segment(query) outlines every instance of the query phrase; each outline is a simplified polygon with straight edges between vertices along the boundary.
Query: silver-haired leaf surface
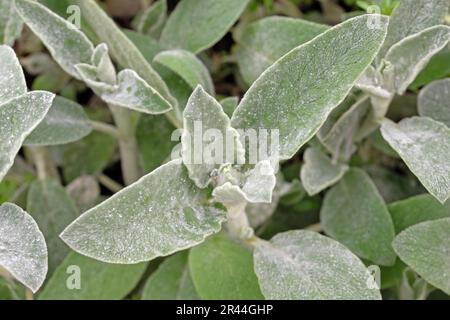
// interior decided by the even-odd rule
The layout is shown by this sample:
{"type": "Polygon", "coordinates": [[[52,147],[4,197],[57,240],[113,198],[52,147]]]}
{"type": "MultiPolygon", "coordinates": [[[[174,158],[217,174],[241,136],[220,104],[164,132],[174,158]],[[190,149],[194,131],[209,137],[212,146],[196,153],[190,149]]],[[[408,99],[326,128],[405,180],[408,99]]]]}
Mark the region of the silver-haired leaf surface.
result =
{"type": "Polygon", "coordinates": [[[178,49],[176,50],[170,50],[161,52],[155,56],[154,61],[168,68],[177,74],[190,85],[193,90],[197,85],[201,85],[209,94],[214,95],[214,85],[210,74],[203,62],[190,52],[185,50],[178,49]]]}
{"type": "Polygon", "coordinates": [[[165,256],[201,243],[208,236],[219,231],[226,212],[217,208],[205,205],[207,191],[202,191],[191,181],[183,164],[178,160],[173,160],[145,176],[135,183],[117,193],[106,201],[83,214],[63,231],[61,238],[73,249],[82,254],[105,262],[131,264],[150,260],[160,256],[165,256]]]}
{"type": "Polygon", "coordinates": [[[176,109],[177,103],[170,93],[168,87],[158,74],[146,60],[142,54],[134,44],[105,12],[101,8],[94,0],[75,0],[76,4],[81,8],[82,15],[101,40],[107,44],[113,58],[124,68],[128,68],[137,72],[142,79],[150,86],[156,90],[160,95],[166,99],[173,108],[176,109]]]}
{"type": "Polygon", "coordinates": [[[0,62],[1,60],[0,69],[0,105],[6,102],[11,99],[16,98],[26,93],[27,89],[26,83],[22,68],[18,59],[14,51],[11,47],[4,45],[0,45],[0,62]]]}
{"type": "Polygon", "coordinates": [[[450,217],[450,201],[448,201],[444,204],[442,204],[432,196],[428,194],[422,194],[388,204],[388,209],[391,214],[392,218],[397,234],[409,227],[422,222],[450,217]]]}
{"type": "Polygon", "coordinates": [[[315,23],[305,20],[279,16],[273,16],[258,20],[247,25],[236,38],[236,42],[238,43],[237,56],[239,68],[245,82],[250,85],[271,65],[285,54],[296,47],[311,40],[315,37],[328,29],[328,26],[315,23]]]}
{"type": "Polygon", "coordinates": [[[340,180],[348,169],[348,166],[340,163],[333,164],[330,158],[319,149],[314,147],[311,147],[306,150],[304,154],[304,164],[301,169],[301,181],[304,188],[310,196],[317,194],[340,180]]]}
{"type": "Polygon", "coordinates": [[[424,279],[432,285],[450,295],[450,256],[448,250],[448,245],[450,241],[450,218],[445,218],[437,220],[424,222],[413,226],[400,233],[394,240],[393,245],[395,251],[401,259],[424,279]]]}
{"type": "Polygon", "coordinates": [[[170,16],[161,34],[161,43],[165,48],[172,49],[185,49],[193,53],[198,53],[212,46],[224,36],[238,19],[248,4],[250,0],[217,0],[213,1],[207,0],[183,0],[177,6],[170,16]]]}
{"type": "Polygon", "coordinates": [[[76,26],[65,20],[44,6],[36,2],[27,0],[15,0],[17,10],[29,28],[37,35],[47,48],[56,62],[60,65],[62,69],[75,78],[80,79],[77,71],[74,66],[81,63],[90,63],[94,50],[93,44],[76,26]]]}
{"type": "Polygon", "coordinates": [[[413,173],[427,190],[431,194],[443,204],[450,196],[450,129],[444,124],[425,117],[413,117],[404,119],[397,124],[386,119],[382,125],[381,131],[384,138],[399,155],[413,173]]]}
{"type": "Polygon", "coordinates": [[[428,28],[421,32],[408,37],[391,47],[384,58],[387,67],[383,70],[384,86],[391,92],[395,92],[402,95],[417,76],[426,66],[432,57],[448,45],[450,38],[450,27],[441,25],[428,28]]]}
{"type": "Polygon", "coordinates": [[[408,36],[418,33],[425,29],[442,23],[446,14],[448,11],[448,0],[402,0],[398,6],[391,15],[386,39],[379,53],[379,57],[383,58],[387,52],[392,46],[408,36]]]}
{"type": "Polygon", "coordinates": [[[39,300],[119,300],[124,298],[135,288],[142,277],[148,265],[147,263],[142,263],[130,265],[112,264],[102,262],[86,257],[75,252],[70,252],[58,267],[48,281],[38,297],[39,300]]]}
{"type": "Polygon", "coordinates": [[[27,212],[34,218],[40,229],[45,237],[49,254],[48,265],[48,275],[50,276],[53,272],[64,259],[69,252],[69,248],[65,244],[58,236],[63,231],[65,227],[78,217],[79,213],[72,199],[70,199],[65,190],[58,182],[51,180],[37,181],[32,183],[29,189],[27,197],[27,212]]]}
{"type": "Polygon", "coordinates": [[[130,109],[136,111],[149,114],[162,114],[172,109],[171,105],[153,88],[146,83],[144,79],[139,76],[134,70],[128,69],[122,70],[117,77],[117,84],[111,85],[97,81],[94,77],[92,66],[84,65],[78,65],[77,68],[82,79],[99,96],[106,102],[112,105],[130,109]]]}
{"type": "Polygon", "coordinates": [[[210,238],[202,244],[190,250],[189,259],[189,264],[192,278],[198,293],[201,299],[212,300],[224,300],[228,299],[247,300],[260,300],[264,298],[259,287],[257,279],[254,270],[252,252],[241,244],[230,239],[225,234],[220,234],[210,238]]]}
{"type": "Polygon", "coordinates": [[[188,262],[188,251],[183,251],[165,259],[158,268],[148,279],[143,290],[142,296],[142,300],[198,300],[200,299],[195,288],[190,272],[188,262]]]}
{"type": "Polygon", "coordinates": [[[40,91],[34,91],[8,101],[0,106],[0,182],[3,178],[9,169],[13,164],[15,157],[19,151],[25,139],[38,125],[44,118],[51,106],[55,95],[48,92],[40,91]]]}
{"type": "Polygon", "coordinates": [[[13,0],[0,0],[0,44],[4,44],[12,46],[17,38],[20,36],[23,26],[23,22],[15,9],[13,0]]]}
{"type": "Polygon", "coordinates": [[[418,111],[420,116],[430,117],[435,120],[443,123],[450,127],[450,78],[441,80],[435,81],[431,83],[421,90],[418,99],[418,111]]]}
{"type": "Polygon", "coordinates": [[[213,170],[222,164],[229,163],[236,163],[239,158],[242,164],[244,152],[239,140],[239,136],[236,130],[231,127],[230,120],[228,116],[223,112],[221,105],[199,85],[194,91],[190,97],[184,112],[184,130],[181,138],[182,146],[182,155],[183,161],[187,168],[191,179],[193,179],[198,187],[203,188],[207,186],[210,181],[210,175],[213,170]]]}
{"type": "Polygon", "coordinates": [[[16,278],[16,279],[35,292],[40,288],[44,281],[47,273],[47,249],[44,237],[32,217],[15,204],[5,203],[0,206],[0,266],[4,268],[16,278]]]}
{"type": "Polygon", "coordinates": [[[155,2],[150,6],[141,14],[136,17],[133,21],[133,25],[136,30],[140,33],[150,36],[154,38],[159,38],[167,19],[167,0],[160,0],[155,2]]]}
{"type": "Polygon", "coordinates": [[[43,120],[26,139],[24,143],[26,145],[58,145],[65,144],[79,140],[85,137],[92,131],[92,127],[87,116],[82,107],[77,103],[62,97],[57,96],[53,101],[52,106],[43,120]]]}
{"type": "Polygon", "coordinates": [[[299,148],[312,138],[326,120],[331,111],[342,102],[361,75],[374,58],[385,37],[388,19],[380,16],[380,29],[369,28],[368,22],[372,15],[363,15],[349,20],[321,34],[311,41],[292,50],[266,70],[247,92],[240,104],[233,115],[232,124],[234,128],[243,129],[279,129],[280,153],[281,159],[289,159],[297,152],[299,148]]]}
{"type": "Polygon", "coordinates": [[[320,216],[325,232],[329,235],[345,245],[356,254],[362,258],[367,259],[380,265],[393,265],[396,257],[391,245],[395,235],[393,222],[383,199],[379,193],[375,185],[367,174],[360,169],[350,169],[339,182],[326,195],[321,209],[320,216]]]}
{"type": "Polygon", "coordinates": [[[381,295],[378,288],[369,286],[373,281],[372,277],[362,261],[343,245],[334,240],[311,231],[301,230],[296,230],[278,234],[268,242],[263,242],[256,247],[254,254],[255,271],[257,275],[262,292],[267,299],[314,300],[324,300],[328,299],[343,300],[353,299],[358,300],[381,300],[381,295]]]}

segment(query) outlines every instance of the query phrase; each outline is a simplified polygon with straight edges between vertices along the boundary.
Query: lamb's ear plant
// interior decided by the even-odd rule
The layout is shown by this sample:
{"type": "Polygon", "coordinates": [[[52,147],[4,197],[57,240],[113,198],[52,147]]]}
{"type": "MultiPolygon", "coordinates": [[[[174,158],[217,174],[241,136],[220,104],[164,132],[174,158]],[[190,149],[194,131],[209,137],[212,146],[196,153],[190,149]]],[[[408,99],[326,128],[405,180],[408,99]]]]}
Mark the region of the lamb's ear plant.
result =
{"type": "MultiPolygon", "coordinates": [[[[15,177],[18,171],[28,169],[31,177],[23,182],[24,188],[0,206],[0,275],[9,281],[17,280],[35,292],[42,286],[38,299],[121,299],[132,293],[146,299],[382,299],[382,289],[393,289],[399,298],[425,298],[436,288],[450,295],[448,242],[450,231],[450,146],[449,111],[450,85],[448,78],[427,83],[418,96],[418,115],[395,122],[386,117],[396,95],[403,95],[434,55],[450,43],[450,27],[441,24],[448,9],[448,0],[402,0],[390,17],[364,13],[332,27],[299,19],[273,16],[248,23],[243,18],[232,30],[236,45],[227,63],[235,61],[243,87],[249,87],[242,97],[220,95],[223,90],[214,85],[221,74],[210,75],[218,63],[204,52],[218,42],[238,20],[250,1],[232,0],[182,0],[170,14],[166,0],[160,0],[138,15],[131,24],[137,32],[121,29],[94,0],[75,0],[87,25],[80,29],[39,2],[28,0],[0,1],[0,6],[6,6],[38,37],[57,65],[83,89],[89,88],[97,103],[104,103],[110,110],[103,115],[88,111],[74,100],[43,91],[28,91],[19,60],[10,46],[0,46],[0,179],[15,177]],[[115,181],[103,171],[119,160],[123,184],[115,181]],[[387,162],[405,171],[404,180],[395,181],[393,169],[383,176],[381,166],[387,162]],[[382,274],[382,282],[377,282],[368,266],[375,264],[382,274]],[[81,284],[68,281],[68,274],[83,273],[81,284]],[[294,217],[295,223],[276,220],[283,211],[294,217]],[[385,193],[400,201],[389,204],[385,193]],[[155,271],[154,259],[165,258],[155,271]],[[56,167],[61,167],[64,174],[62,180],[56,167]],[[109,190],[107,198],[99,184],[109,190]],[[430,195],[415,195],[424,191],[423,185],[430,195]],[[402,196],[391,195],[401,188],[402,196]],[[118,156],[114,156],[117,141],[118,156]]],[[[5,42],[12,45],[20,26],[0,17],[0,34],[5,42]]]]}

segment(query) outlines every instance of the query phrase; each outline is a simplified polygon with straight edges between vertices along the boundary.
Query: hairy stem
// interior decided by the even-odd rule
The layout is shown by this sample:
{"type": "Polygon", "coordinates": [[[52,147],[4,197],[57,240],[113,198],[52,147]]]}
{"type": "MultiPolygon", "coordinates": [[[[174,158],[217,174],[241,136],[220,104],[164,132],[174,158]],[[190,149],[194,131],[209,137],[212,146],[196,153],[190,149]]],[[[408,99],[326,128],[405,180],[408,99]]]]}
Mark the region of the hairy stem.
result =
{"type": "Polygon", "coordinates": [[[113,105],[109,105],[111,111],[119,133],[119,145],[121,160],[121,165],[123,177],[125,184],[128,185],[138,180],[141,176],[141,169],[139,163],[138,150],[135,132],[136,125],[131,111],[124,108],[118,107],[113,105]]]}
{"type": "Polygon", "coordinates": [[[98,175],[98,179],[100,183],[111,191],[115,193],[116,193],[122,189],[124,187],[109,177],[103,174],[98,175]]]}
{"type": "Polygon", "coordinates": [[[120,138],[120,134],[117,128],[116,127],[102,122],[94,121],[90,121],[91,125],[93,129],[99,132],[105,133],[113,137],[118,139],[120,138]]]}
{"type": "Polygon", "coordinates": [[[59,176],[58,172],[45,147],[41,146],[31,146],[27,148],[30,152],[33,161],[35,165],[36,169],[37,176],[39,180],[43,180],[48,177],[56,178],[59,182],[59,176]]]}

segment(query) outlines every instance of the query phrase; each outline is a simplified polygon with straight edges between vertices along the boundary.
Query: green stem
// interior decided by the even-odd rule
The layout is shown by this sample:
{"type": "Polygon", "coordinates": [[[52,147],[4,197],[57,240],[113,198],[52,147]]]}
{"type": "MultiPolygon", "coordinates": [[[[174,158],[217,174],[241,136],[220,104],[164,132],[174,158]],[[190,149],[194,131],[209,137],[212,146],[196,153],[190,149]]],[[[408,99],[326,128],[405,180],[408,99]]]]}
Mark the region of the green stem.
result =
{"type": "Polygon", "coordinates": [[[124,187],[109,177],[103,174],[98,175],[98,179],[100,183],[111,191],[115,193],[116,193],[122,189],[124,187]]]}
{"type": "Polygon", "coordinates": [[[94,121],[90,121],[90,123],[93,129],[99,132],[105,133],[117,139],[119,139],[120,138],[120,134],[116,127],[113,126],[102,122],[94,121]]]}
{"type": "Polygon", "coordinates": [[[119,145],[121,160],[121,165],[123,177],[125,184],[129,185],[138,180],[141,176],[141,169],[139,163],[138,150],[135,132],[136,125],[130,110],[112,105],[109,105],[111,111],[119,133],[119,145]]]}

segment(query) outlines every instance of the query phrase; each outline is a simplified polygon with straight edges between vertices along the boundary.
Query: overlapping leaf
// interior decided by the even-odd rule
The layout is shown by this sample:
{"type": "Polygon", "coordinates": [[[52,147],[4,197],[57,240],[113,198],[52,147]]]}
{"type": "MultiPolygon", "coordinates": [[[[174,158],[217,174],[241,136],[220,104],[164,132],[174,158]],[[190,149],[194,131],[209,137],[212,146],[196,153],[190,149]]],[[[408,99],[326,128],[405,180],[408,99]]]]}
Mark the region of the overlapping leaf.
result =
{"type": "Polygon", "coordinates": [[[449,78],[437,81],[431,83],[421,90],[418,100],[418,111],[421,116],[429,117],[435,120],[443,123],[450,127],[450,80],[449,78]]]}
{"type": "Polygon", "coordinates": [[[325,32],[309,42],[294,49],[279,60],[263,73],[247,92],[234,114],[232,120],[233,127],[247,129],[278,129],[280,140],[280,158],[285,159],[292,157],[302,145],[308,141],[319,129],[330,113],[347,95],[357,80],[372,61],[383,41],[386,33],[387,23],[387,18],[380,17],[381,25],[379,29],[369,29],[368,24],[369,15],[364,15],[347,21],[325,32]]]}
{"type": "Polygon", "coordinates": [[[208,193],[197,188],[189,178],[186,170],[180,161],[174,160],[154,171],[137,182],[119,192],[98,206],[88,211],[66,228],[61,237],[69,246],[78,252],[102,261],[113,263],[126,263],[130,264],[150,260],[159,256],[164,256],[193,246],[203,241],[205,237],[219,231],[225,215],[224,211],[204,204],[208,193]]]}

